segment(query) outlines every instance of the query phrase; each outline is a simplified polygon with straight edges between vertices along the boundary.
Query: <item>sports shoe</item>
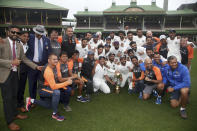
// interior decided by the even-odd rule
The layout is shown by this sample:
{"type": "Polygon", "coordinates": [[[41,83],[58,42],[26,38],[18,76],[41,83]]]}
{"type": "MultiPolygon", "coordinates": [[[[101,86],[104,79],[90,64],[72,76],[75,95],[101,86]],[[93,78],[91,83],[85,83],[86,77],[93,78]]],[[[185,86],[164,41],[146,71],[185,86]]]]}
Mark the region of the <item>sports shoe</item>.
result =
{"type": "Polygon", "coordinates": [[[157,97],[155,104],[161,104],[162,102],[161,97],[157,97]]]}
{"type": "Polygon", "coordinates": [[[132,89],[128,89],[128,94],[132,94],[133,92],[133,90],[132,89]]]}
{"type": "Polygon", "coordinates": [[[82,97],[77,97],[77,101],[82,102],[83,103],[88,102],[87,99],[81,96],[82,97]]]}
{"type": "Polygon", "coordinates": [[[180,114],[183,119],[186,119],[187,117],[187,115],[186,110],[180,110],[180,114]]]}
{"type": "Polygon", "coordinates": [[[65,119],[64,116],[62,116],[57,113],[55,114],[54,115],[53,113],[52,118],[57,120],[58,121],[63,121],[65,119]]]}
{"type": "Polygon", "coordinates": [[[28,97],[26,99],[26,110],[29,111],[31,107],[31,103],[32,105],[31,100],[31,99],[32,98],[28,97]]]}
{"type": "Polygon", "coordinates": [[[157,97],[158,95],[157,91],[155,90],[153,90],[153,96],[157,97]]]}
{"type": "Polygon", "coordinates": [[[65,111],[67,112],[71,112],[72,111],[71,107],[67,105],[68,106],[64,107],[65,111]]]}
{"type": "Polygon", "coordinates": [[[141,91],[139,94],[139,97],[138,98],[142,100],[143,99],[143,95],[141,91]]]}

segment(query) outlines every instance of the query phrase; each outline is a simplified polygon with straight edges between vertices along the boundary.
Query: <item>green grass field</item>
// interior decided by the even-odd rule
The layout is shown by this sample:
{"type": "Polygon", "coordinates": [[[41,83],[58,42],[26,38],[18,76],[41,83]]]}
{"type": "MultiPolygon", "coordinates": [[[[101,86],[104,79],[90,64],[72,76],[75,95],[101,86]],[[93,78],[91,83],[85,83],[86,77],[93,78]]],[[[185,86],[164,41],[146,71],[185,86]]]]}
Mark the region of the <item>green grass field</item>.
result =
{"type": "MultiPolygon", "coordinates": [[[[67,119],[62,122],[57,122],[51,118],[51,110],[40,107],[37,107],[26,114],[30,117],[26,120],[16,120],[16,123],[20,125],[23,131],[87,131],[197,131],[197,91],[196,87],[197,83],[197,53],[195,53],[195,57],[193,61],[191,75],[192,84],[192,88],[190,100],[190,103],[187,108],[188,115],[188,119],[186,120],[181,119],[179,115],[179,108],[175,109],[171,109],[169,102],[169,97],[168,95],[163,98],[163,104],[159,105],[154,104],[156,98],[152,97],[149,101],[143,101],[138,99],[138,95],[129,95],[126,88],[122,89],[119,95],[113,93],[106,95],[101,93],[97,95],[92,95],[92,101],[88,103],[80,103],[76,101],[74,96],[71,100],[70,105],[73,111],[68,113],[63,110],[63,105],[59,106],[59,110],[61,114],[65,115],[67,119]]],[[[0,131],[7,131],[8,129],[4,119],[2,100],[0,97],[0,131]]],[[[28,96],[28,93],[26,89],[26,96],[28,96]]]]}

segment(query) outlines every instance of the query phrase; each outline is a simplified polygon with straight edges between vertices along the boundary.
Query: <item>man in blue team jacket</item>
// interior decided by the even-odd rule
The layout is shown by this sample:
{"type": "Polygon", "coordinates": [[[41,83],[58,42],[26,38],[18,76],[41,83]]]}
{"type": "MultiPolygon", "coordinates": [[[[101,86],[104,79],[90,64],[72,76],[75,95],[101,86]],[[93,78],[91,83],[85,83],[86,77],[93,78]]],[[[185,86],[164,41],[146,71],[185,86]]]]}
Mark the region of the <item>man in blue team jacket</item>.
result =
{"type": "MultiPolygon", "coordinates": [[[[35,63],[40,66],[44,66],[48,61],[48,55],[49,55],[51,50],[50,41],[46,36],[45,38],[46,32],[45,27],[41,25],[37,25],[37,26],[33,28],[33,32],[34,30],[35,34],[30,34],[29,41],[27,43],[29,48],[28,49],[26,53],[26,55],[29,59],[35,63]]],[[[28,71],[28,75],[29,89],[30,97],[34,99],[36,98],[37,86],[37,79],[39,78],[40,72],[40,71],[29,69],[28,71]]]]}
{"type": "Polygon", "coordinates": [[[188,100],[189,89],[191,85],[190,76],[189,72],[186,66],[182,65],[182,64],[177,62],[177,58],[174,56],[169,56],[168,59],[169,67],[166,69],[165,74],[163,78],[163,83],[166,84],[168,83],[171,86],[169,87],[168,88],[168,92],[172,93],[171,94],[170,101],[172,107],[174,108],[179,106],[180,105],[181,105],[180,112],[181,117],[185,119],[186,117],[187,119],[186,107],[188,100]]]}

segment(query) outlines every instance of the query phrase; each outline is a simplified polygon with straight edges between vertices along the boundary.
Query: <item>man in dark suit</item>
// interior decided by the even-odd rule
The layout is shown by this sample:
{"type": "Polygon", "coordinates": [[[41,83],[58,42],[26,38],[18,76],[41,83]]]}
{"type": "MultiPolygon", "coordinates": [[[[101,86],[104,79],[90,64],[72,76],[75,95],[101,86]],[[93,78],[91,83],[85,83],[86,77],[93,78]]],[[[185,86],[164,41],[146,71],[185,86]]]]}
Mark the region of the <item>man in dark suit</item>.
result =
{"type": "MultiPolygon", "coordinates": [[[[22,61],[20,65],[20,69],[19,73],[20,73],[19,77],[20,75],[19,80],[19,85],[17,99],[18,103],[17,104],[19,111],[24,112],[26,112],[26,109],[24,107],[24,94],[26,85],[27,77],[28,69],[29,67],[23,62],[22,61]]],[[[25,31],[21,31],[20,33],[19,40],[20,38],[20,43],[23,47],[24,54],[26,54],[26,53],[28,49],[27,42],[29,39],[29,33],[25,31]]]]}
{"type": "Polygon", "coordinates": [[[17,92],[19,79],[18,75],[19,71],[19,66],[21,62],[21,61],[26,64],[33,69],[37,69],[41,70],[41,67],[36,65],[27,58],[26,57],[24,53],[22,45],[17,41],[20,31],[18,27],[16,26],[10,26],[9,29],[8,34],[8,38],[6,38],[4,43],[0,43],[0,73],[1,71],[0,79],[0,83],[1,91],[3,102],[5,118],[7,123],[10,130],[20,130],[19,126],[13,122],[16,119],[24,119],[28,117],[25,115],[19,115],[17,109],[17,92]]]}
{"type": "MultiPolygon", "coordinates": [[[[30,34],[29,41],[27,42],[28,44],[28,49],[26,53],[26,56],[33,62],[40,66],[44,66],[48,61],[48,55],[49,55],[51,50],[50,41],[45,35],[46,35],[46,31],[43,25],[37,25],[37,26],[33,28],[33,32],[34,30],[35,34],[30,34]]],[[[36,70],[29,69],[28,74],[29,89],[30,97],[34,99],[36,98],[37,88],[37,81],[39,77],[40,73],[40,71],[36,70]]]]}

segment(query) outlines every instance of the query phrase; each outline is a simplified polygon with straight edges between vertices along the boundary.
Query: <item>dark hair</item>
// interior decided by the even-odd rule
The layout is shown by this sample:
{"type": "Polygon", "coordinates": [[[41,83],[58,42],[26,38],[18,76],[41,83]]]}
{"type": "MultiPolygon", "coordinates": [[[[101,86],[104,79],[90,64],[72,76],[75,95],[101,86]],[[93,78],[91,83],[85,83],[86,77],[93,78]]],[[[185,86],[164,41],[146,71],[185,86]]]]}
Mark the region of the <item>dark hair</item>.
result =
{"type": "Polygon", "coordinates": [[[60,56],[61,57],[63,55],[67,55],[68,56],[67,52],[65,51],[61,51],[60,56]]]}
{"type": "Polygon", "coordinates": [[[134,49],[130,49],[126,52],[129,54],[130,52],[134,53],[133,50],[134,49]]]}
{"type": "Polygon", "coordinates": [[[153,51],[153,48],[152,47],[148,47],[147,46],[146,51],[151,50],[153,51]]]}
{"type": "Polygon", "coordinates": [[[130,58],[131,60],[135,58],[136,59],[138,60],[138,57],[137,56],[133,56],[130,58]]]}
{"type": "Polygon", "coordinates": [[[16,28],[20,30],[19,26],[15,25],[11,25],[7,28],[10,30],[13,28],[16,28]]]}
{"type": "Polygon", "coordinates": [[[127,35],[129,34],[133,34],[130,30],[129,32],[128,30],[127,35]]]}
{"type": "Polygon", "coordinates": [[[85,35],[86,37],[88,33],[91,34],[93,33],[90,32],[86,32],[85,35]]]}
{"type": "Polygon", "coordinates": [[[50,33],[51,35],[53,32],[58,33],[58,31],[53,29],[50,33]]]}
{"type": "Polygon", "coordinates": [[[167,58],[168,64],[171,60],[176,59],[177,59],[176,56],[172,56],[174,55],[170,56],[167,58]]]}
{"type": "Polygon", "coordinates": [[[20,35],[26,34],[26,32],[29,36],[29,32],[27,31],[22,31],[21,30],[20,35]]]}
{"type": "Polygon", "coordinates": [[[106,58],[103,56],[99,56],[99,60],[104,59],[106,58]]]}
{"type": "Polygon", "coordinates": [[[136,32],[137,31],[142,30],[141,28],[137,28],[136,32]]]}
{"type": "Polygon", "coordinates": [[[48,59],[52,56],[57,56],[58,57],[55,53],[51,53],[48,55],[48,59]]]}
{"type": "Polygon", "coordinates": [[[125,32],[123,31],[119,31],[118,34],[123,33],[121,34],[125,35],[125,32]]]}
{"type": "Polygon", "coordinates": [[[68,26],[66,29],[67,31],[68,28],[72,28],[73,30],[73,27],[72,26],[68,26]]]}
{"type": "Polygon", "coordinates": [[[136,42],[135,41],[131,41],[129,45],[133,46],[131,45],[136,44],[136,42]]]}
{"type": "Polygon", "coordinates": [[[149,38],[152,39],[152,38],[153,37],[149,36],[145,38],[147,39],[146,40],[149,38]]]}
{"type": "Polygon", "coordinates": [[[101,44],[99,44],[97,48],[100,49],[98,48],[103,48],[105,47],[101,44]]]}
{"type": "Polygon", "coordinates": [[[81,42],[82,41],[87,40],[87,38],[82,38],[81,42]]]}

